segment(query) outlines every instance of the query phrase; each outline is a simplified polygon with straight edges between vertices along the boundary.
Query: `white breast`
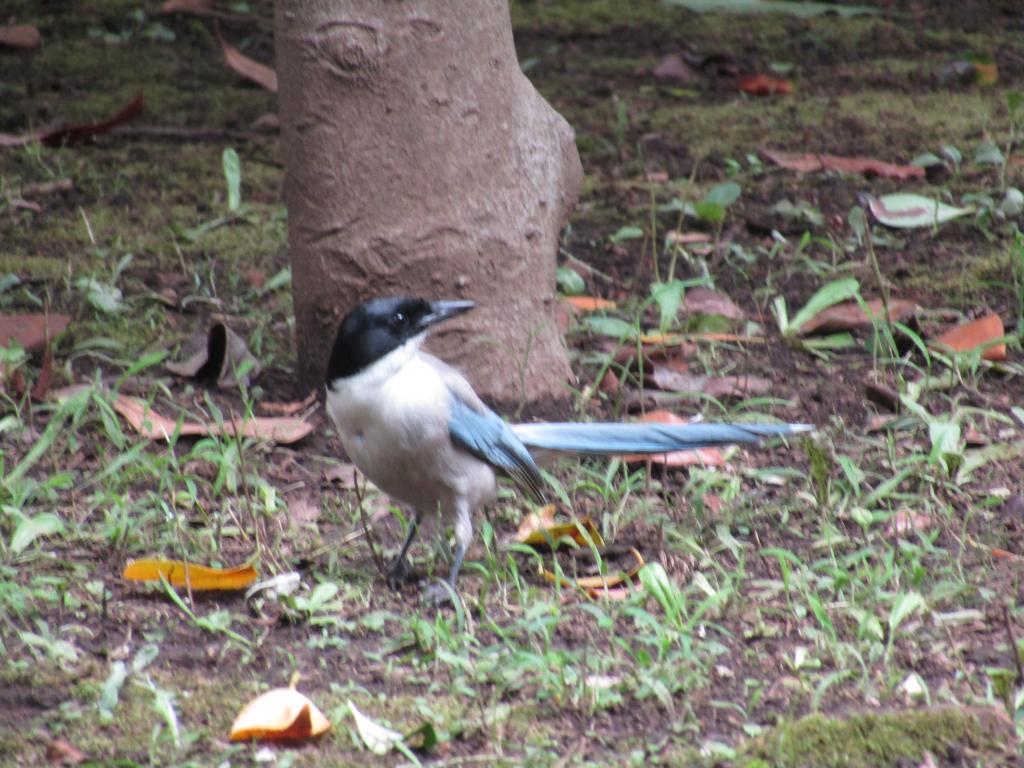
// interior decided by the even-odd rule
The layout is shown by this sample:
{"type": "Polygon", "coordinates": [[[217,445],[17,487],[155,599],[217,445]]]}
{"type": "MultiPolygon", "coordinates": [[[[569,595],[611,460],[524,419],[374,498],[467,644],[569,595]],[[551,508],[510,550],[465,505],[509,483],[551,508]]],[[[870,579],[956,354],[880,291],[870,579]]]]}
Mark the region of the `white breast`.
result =
{"type": "Polygon", "coordinates": [[[494,493],[494,476],[490,467],[452,444],[448,427],[450,393],[446,383],[437,368],[419,356],[417,343],[409,342],[354,376],[334,382],[327,389],[327,410],[350,458],[371,481],[396,500],[410,504],[424,512],[443,511],[451,514],[456,496],[473,505],[490,500],[494,493]]]}

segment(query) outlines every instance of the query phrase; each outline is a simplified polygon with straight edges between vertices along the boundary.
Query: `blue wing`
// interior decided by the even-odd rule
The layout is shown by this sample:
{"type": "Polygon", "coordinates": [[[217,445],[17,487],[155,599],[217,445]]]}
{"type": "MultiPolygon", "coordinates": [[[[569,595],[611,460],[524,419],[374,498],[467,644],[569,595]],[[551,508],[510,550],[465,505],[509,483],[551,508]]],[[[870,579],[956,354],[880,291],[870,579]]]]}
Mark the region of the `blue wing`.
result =
{"type": "Polygon", "coordinates": [[[523,488],[528,491],[539,501],[544,501],[543,481],[540,471],[526,447],[501,418],[487,408],[477,411],[452,392],[448,428],[453,442],[478,458],[507,473],[523,488]]]}

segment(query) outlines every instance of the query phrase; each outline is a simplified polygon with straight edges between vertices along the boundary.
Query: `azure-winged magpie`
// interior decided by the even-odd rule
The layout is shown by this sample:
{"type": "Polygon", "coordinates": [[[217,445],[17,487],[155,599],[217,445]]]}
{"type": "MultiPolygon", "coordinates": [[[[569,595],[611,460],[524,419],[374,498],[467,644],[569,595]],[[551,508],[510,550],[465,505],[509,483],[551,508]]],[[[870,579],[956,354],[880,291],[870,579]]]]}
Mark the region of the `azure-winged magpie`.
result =
{"type": "MultiPolygon", "coordinates": [[[[505,472],[539,501],[543,499],[543,480],[532,453],[553,452],[583,455],[652,454],[732,443],[755,443],[763,437],[806,431],[811,427],[800,424],[761,424],[553,423],[507,424],[483,403],[460,372],[420,349],[428,328],[473,308],[470,301],[428,301],[422,298],[390,297],[366,301],[343,318],[330,358],[326,386],[326,407],[349,457],[366,476],[390,497],[413,507],[416,515],[387,580],[395,589],[407,574],[406,555],[424,513],[439,513],[454,524],[456,547],[448,581],[452,591],[472,535],[472,513],[496,497],[496,471],[505,472]]],[[[451,593],[437,584],[429,595],[438,600],[451,593]]]]}

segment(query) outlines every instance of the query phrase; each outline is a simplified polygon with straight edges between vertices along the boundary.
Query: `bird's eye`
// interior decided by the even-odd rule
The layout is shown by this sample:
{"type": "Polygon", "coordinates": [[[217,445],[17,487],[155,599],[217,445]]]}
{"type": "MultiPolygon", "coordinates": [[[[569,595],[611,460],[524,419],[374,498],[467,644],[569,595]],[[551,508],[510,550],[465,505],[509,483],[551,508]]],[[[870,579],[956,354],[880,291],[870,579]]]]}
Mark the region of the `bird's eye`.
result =
{"type": "Polygon", "coordinates": [[[391,325],[396,328],[401,328],[406,325],[406,321],[407,319],[405,314],[401,312],[396,312],[391,319],[391,325]]]}

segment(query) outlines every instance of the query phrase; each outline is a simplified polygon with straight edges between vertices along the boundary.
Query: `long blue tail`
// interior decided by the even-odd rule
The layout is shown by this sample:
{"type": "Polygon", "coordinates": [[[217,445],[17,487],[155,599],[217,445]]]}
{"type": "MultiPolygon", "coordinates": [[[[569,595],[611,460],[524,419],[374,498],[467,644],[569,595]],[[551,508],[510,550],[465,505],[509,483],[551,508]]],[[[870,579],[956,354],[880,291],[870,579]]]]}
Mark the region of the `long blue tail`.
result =
{"type": "Polygon", "coordinates": [[[794,434],[811,431],[814,426],[806,424],[732,424],[710,423],[678,424],[646,423],[566,423],[536,423],[511,425],[512,432],[530,449],[587,455],[606,455],[640,453],[651,454],[737,443],[755,443],[766,437],[794,434]]]}

